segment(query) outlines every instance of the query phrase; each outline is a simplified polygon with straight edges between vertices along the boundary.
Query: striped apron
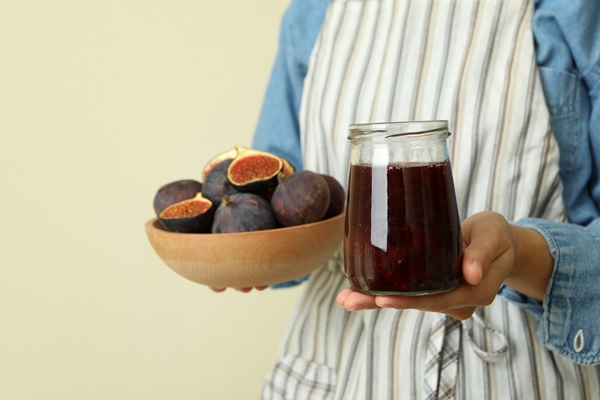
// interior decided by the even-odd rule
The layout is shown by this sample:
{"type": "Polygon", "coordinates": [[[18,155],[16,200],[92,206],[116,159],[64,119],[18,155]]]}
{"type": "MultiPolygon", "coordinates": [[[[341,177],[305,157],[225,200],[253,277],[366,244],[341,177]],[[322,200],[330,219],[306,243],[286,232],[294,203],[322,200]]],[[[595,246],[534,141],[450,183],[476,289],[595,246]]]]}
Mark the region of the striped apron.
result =
{"type": "MultiPolygon", "coordinates": [[[[536,64],[531,27],[533,0],[420,0],[338,1],[331,3],[310,60],[300,115],[302,153],[305,168],[334,176],[341,182],[347,182],[350,147],[347,137],[350,123],[446,119],[452,133],[448,145],[461,218],[485,210],[498,211],[510,221],[525,217],[535,217],[565,221],[558,170],[558,148],[552,132],[536,64]]],[[[266,376],[263,399],[496,399],[600,399],[600,368],[580,366],[540,345],[537,335],[537,321],[531,314],[499,297],[489,306],[478,308],[474,317],[462,323],[435,313],[392,309],[348,312],[336,304],[336,294],[348,286],[343,274],[342,251],[338,252],[309,278],[281,343],[274,369],[266,376]]]]}

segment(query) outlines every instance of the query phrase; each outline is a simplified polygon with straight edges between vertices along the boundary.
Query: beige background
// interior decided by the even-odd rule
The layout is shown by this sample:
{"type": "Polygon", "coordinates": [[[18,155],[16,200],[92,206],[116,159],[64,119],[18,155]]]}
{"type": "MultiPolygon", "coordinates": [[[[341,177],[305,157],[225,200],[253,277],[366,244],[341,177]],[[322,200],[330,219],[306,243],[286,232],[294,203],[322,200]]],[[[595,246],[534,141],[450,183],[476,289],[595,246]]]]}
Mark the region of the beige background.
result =
{"type": "Polygon", "coordinates": [[[244,294],[230,290],[220,295],[178,276],[157,258],[144,233],[144,222],[153,216],[151,204],[155,191],[164,183],[183,178],[199,178],[200,169],[211,156],[236,144],[249,145],[276,50],[278,27],[288,0],[194,0],[107,0],[99,1],[59,0],[0,0],[0,247],[0,399],[228,399],[256,399],[300,289],[244,294]]]}

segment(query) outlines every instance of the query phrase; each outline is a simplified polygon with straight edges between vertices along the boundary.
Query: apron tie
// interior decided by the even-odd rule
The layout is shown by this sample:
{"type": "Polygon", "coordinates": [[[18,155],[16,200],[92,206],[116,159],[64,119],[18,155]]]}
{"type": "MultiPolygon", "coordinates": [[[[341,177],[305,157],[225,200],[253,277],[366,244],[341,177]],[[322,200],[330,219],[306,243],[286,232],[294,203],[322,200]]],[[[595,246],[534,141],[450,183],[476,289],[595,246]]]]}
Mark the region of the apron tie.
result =
{"type": "Polygon", "coordinates": [[[484,361],[492,363],[496,362],[506,357],[508,348],[508,341],[505,335],[484,322],[478,314],[474,313],[471,318],[463,322],[463,328],[465,328],[467,340],[476,354],[484,361]],[[491,333],[499,340],[499,344],[496,349],[488,350],[477,344],[473,337],[473,329],[475,324],[491,333]]]}
{"type": "Polygon", "coordinates": [[[456,385],[458,366],[458,354],[460,349],[461,339],[461,322],[451,317],[441,314],[435,314],[435,319],[433,323],[429,337],[426,356],[423,391],[423,398],[427,400],[440,399],[454,399],[456,385]]]}

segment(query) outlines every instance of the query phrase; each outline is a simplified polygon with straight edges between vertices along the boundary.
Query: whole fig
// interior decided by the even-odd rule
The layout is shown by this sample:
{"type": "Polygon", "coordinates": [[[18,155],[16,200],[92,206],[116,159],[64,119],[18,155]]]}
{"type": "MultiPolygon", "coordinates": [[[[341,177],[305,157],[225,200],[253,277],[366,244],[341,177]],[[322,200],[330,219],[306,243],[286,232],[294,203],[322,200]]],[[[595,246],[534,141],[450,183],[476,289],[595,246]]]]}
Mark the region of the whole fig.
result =
{"type": "Polygon", "coordinates": [[[227,170],[233,159],[227,159],[219,163],[212,168],[207,175],[204,181],[202,191],[203,196],[209,199],[217,205],[221,204],[222,199],[224,195],[229,195],[238,193],[238,192],[229,181],[227,177],[227,170]]]}
{"type": "Polygon", "coordinates": [[[285,227],[310,223],[319,221],[323,219],[330,203],[330,193],[328,185],[324,178],[320,175],[314,172],[306,170],[300,170],[285,177],[282,173],[278,177],[278,184],[273,193],[271,200],[271,205],[279,223],[285,227]]]}
{"type": "Polygon", "coordinates": [[[231,233],[256,231],[276,228],[277,224],[276,218],[271,207],[268,202],[258,195],[250,193],[238,193],[230,195],[224,195],[221,203],[215,213],[212,226],[212,233],[231,233]]]}
{"type": "Polygon", "coordinates": [[[321,174],[327,183],[330,191],[330,203],[326,213],[324,219],[330,218],[340,214],[344,210],[346,201],[346,195],[344,189],[338,180],[331,176],[325,174],[321,174]]]}
{"type": "Polygon", "coordinates": [[[190,199],[195,197],[197,193],[202,191],[203,184],[195,180],[185,179],[168,183],[159,188],[153,200],[153,207],[157,217],[166,208],[169,206],[184,200],[190,199]]]}

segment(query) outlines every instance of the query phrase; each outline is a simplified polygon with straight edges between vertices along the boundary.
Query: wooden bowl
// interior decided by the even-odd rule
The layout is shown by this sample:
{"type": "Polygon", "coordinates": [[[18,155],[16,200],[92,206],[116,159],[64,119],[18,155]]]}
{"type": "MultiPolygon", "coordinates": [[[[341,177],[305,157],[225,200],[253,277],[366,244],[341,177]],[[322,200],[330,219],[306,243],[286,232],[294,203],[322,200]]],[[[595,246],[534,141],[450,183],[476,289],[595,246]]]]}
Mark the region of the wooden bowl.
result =
{"type": "Polygon", "coordinates": [[[344,228],[344,212],[332,218],[314,223],[291,227],[252,232],[224,234],[201,234],[177,233],[164,230],[156,218],[149,220],[145,226],[147,235],[152,246],[158,255],[169,267],[182,276],[194,282],[213,287],[232,287],[236,288],[268,285],[301,278],[326,262],[342,243],[344,228]]]}

